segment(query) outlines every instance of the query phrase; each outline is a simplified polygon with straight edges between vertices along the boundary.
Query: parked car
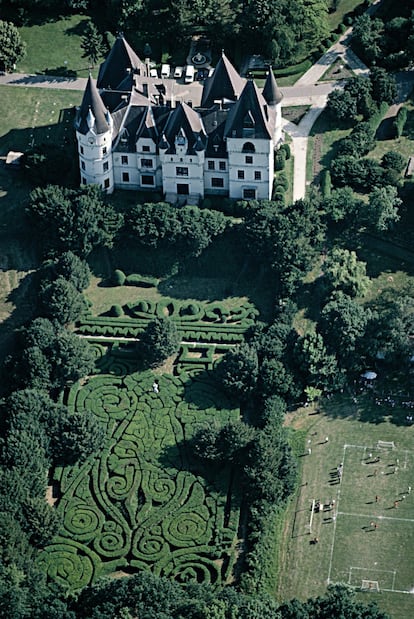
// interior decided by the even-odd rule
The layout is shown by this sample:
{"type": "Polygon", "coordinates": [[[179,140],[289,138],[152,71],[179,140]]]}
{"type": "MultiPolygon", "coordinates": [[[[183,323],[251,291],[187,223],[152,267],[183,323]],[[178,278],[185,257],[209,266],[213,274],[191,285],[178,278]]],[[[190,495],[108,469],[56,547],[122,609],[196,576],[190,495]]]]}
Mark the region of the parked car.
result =
{"type": "Polygon", "coordinates": [[[171,69],[169,64],[162,64],[161,71],[161,77],[165,79],[170,77],[170,73],[171,69]]]}
{"type": "Polygon", "coordinates": [[[183,67],[181,66],[176,66],[174,72],[174,77],[175,79],[179,79],[182,77],[183,71],[183,67]]]}
{"type": "Polygon", "coordinates": [[[187,65],[185,71],[185,83],[192,83],[194,80],[195,73],[195,69],[193,65],[187,65]]]}
{"type": "Polygon", "coordinates": [[[155,68],[150,68],[150,77],[153,78],[158,78],[158,76],[157,69],[155,68]]]}

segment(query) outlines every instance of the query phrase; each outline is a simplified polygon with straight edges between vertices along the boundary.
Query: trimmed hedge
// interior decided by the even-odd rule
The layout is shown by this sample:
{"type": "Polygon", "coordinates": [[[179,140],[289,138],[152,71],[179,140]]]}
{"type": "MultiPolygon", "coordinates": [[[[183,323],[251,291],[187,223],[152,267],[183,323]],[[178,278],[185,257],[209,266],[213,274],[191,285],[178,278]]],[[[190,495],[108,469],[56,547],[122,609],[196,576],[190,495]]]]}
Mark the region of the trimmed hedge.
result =
{"type": "MultiPolygon", "coordinates": [[[[125,567],[136,569],[151,569],[154,573],[181,581],[211,582],[221,585],[230,582],[232,567],[236,559],[235,546],[239,522],[239,501],[230,491],[232,472],[228,470],[203,470],[203,476],[193,473],[195,463],[187,462],[190,452],[185,446],[200,427],[215,423],[224,424],[239,417],[239,413],[209,379],[191,378],[186,372],[182,377],[158,376],[159,393],[153,391],[154,374],[147,372],[141,375],[126,373],[118,377],[104,374],[89,378],[86,384],[73,386],[66,400],[70,411],[91,411],[107,426],[107,437],[98,457],[92,457],[81,465],[56,469],[55,477],[60,482],[61,498],[56,508],[61,515],[63,524],[60,533],[40,555],[39,564],[52,580],[56,580],[67,589],[76,590],[90,584],[98,577],[125,567]],[[187,460],[182,471],[182,458],[187,460]]],[[[209,364],[213,359],[211,350],[183,347],[182,353],[188,362],[195,351],[209,364]]],[[[120,347],[114,347],[114,352],[103,356],[117,363],[120,347]]]]}

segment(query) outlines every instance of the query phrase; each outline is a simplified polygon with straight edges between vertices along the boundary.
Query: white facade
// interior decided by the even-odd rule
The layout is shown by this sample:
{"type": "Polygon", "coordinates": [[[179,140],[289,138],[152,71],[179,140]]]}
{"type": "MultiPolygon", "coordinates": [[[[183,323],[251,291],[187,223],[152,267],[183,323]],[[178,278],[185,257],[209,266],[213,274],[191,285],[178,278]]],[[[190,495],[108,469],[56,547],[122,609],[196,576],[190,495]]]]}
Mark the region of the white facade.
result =
{"type": "Polygon", "coordinates": [[[181,102],[175,107],[173,93],[153,94],[158,85],[151,83],[149,76],[140,84],[137,77],[139,60],[120,36],[114,53],[109,55],[100,72],[100,91],[90,76],[76,123],[81,183],[86,184],[98,184],[109,193],[118,188],[140,191],[162,191],[167,201],[187,201],[194,204],[207,195],[221,195],[236,199],[271,199],[274,171],[274,152],[282,138],[281,96],[272,75],[261,94],[254,83],[241,78],[223,54],[212,77],[204,84],[203,107],[196,108],[181,102]],[[112,67],[111,62],[122,54],[127,58],[125,71],[117,64],[112,67]],[[130,76],[122,80],[117,90],[112,84],[117,74],[130,76]],[[111,86],[105,87],[105,79],[111,82],[111,86]]]}

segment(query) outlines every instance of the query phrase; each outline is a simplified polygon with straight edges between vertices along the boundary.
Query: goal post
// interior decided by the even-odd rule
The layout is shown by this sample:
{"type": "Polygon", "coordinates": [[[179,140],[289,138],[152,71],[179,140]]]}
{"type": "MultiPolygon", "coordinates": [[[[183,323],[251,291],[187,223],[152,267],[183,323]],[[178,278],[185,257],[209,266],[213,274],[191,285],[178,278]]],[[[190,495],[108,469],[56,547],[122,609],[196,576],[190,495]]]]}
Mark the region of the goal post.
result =
{"type": "Polygon", "coordinates": [[[380,590],[378,581],[368,580],[362,580],[361,587],[361,591],[375,591],[379,592],[380,590]]]}
{"type": "Polygon", "coordinates": [[[395,445],[394,441],[386,441],[378,440],[377,444],[377,448],[380,449],[395,449],[395,445]]]}

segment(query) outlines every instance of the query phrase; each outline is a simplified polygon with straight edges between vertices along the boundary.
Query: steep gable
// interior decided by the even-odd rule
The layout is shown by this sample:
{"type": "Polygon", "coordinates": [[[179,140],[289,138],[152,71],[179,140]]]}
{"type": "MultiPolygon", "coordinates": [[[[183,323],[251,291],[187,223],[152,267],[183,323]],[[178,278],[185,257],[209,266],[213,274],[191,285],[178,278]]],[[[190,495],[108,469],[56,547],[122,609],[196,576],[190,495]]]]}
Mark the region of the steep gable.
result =
{"type": "Polygon", "coordinates": [[[127,77],[129,73],[145,74],[145,65],[139,58],[126,41],[122,35],[119,35],[114,44],[106,59],[100,68],[97,83],[98,88],[105,88],[118,89],[127,77]]]}
{"type": "Polygon", "coordinates": [[[277,85],[276,79],[275,79],[273,71],[271,67],[269,67],[269,70],[262,93],[267,103],[272,106],[277,104],[281,102],[283,98],[282,93],[277,85]]]}
{"type": "Polygon", "coordinates": [[[225,137],[235,137],[239,138],[248,137],[263,139],[271,139],[273,134],[272,127],[272,123],[267,104],[253,80],[249,80],[246,84],[237,102],[234,104],[229,112],[224,133],[225,137]]]}
{"type": "Polygon", "coordinates": [[[207,108],[212,106],[215,101],[223,101],[221,100],[233,101],[237,100],[245,84],[245,80],[238,74],[236,70],[227,58],[223,52],[222,56],[219,60],[212,76],[205,81],[203,92],[201,106],[207,108]]]}
{"type": "Polygon", "coordinates": [[[177,136],[182,132],[188,142],[189,150],[204,148],[207,143],[207,137],[201,117],[197,112],[185,103],[180,103],[171,113],[167,122],[163,133],[165,138],[169,145],[173,145],[177,136]]]}

